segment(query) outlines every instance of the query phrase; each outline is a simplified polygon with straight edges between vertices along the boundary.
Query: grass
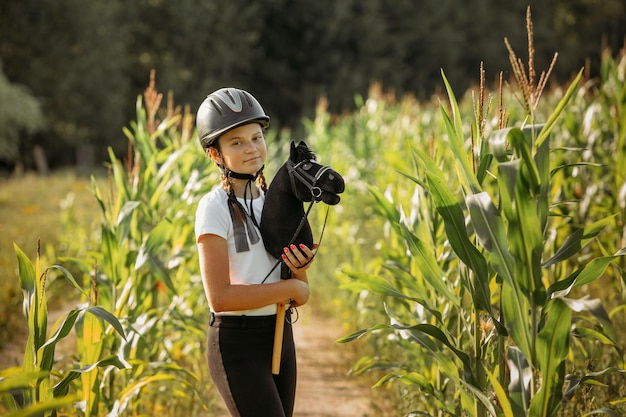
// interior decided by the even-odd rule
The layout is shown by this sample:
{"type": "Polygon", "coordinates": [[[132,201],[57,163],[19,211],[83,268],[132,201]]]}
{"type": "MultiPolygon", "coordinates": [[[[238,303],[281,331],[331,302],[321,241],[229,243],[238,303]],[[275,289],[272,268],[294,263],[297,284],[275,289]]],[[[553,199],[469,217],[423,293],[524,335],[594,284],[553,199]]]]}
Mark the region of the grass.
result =
{"type": "MultiPolygon", "coordinates": [[[[73,223],[80,227],[75,230],[92,230],[94,223],[100,221],[97,203],[89,188],[90,181],[88,177],[80,177],[70,170],[63,170],[44,177],[31,173],[0,180],[0,260],[0,271],[2,271],[0,282],[0,345],[9,342],[15,330],[24,326],[21,310],[23,297],[18,283],[17,260],[14,250],[13,243],[19,246],[32,260],[36,257],[37,239],[41,239],[42,255],[49,261],[54,262],[55,254],[59,253],[67,243],[77,238],[64,235],[63,225],[64,205],[73,204],[73,223]]],[[[58,295],[64,292],[65,286],[53,285],[51,289],[51,303],[60,302],[58,295]]]]}

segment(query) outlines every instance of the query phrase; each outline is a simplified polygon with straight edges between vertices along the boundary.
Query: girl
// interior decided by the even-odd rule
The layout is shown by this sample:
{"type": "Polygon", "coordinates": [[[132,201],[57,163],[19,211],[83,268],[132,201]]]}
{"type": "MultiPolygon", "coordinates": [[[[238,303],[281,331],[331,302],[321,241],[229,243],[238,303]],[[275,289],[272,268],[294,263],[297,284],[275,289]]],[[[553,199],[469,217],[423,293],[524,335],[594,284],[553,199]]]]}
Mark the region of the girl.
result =
{"type": "Polygon", "coordinates": [[[210,374],[232,417],[270,416],[275,417],[292,417],[295,397],[296,362],[293,338],[288,312],[286,316],[280,374],[272,375],[271,362],[277,303],[284,302],[297,306],[307,303],[309,295],[307,270],[311,263],[306,261],[313,256],[312,249],[302,245],[285,248],[283,259],[292,272],[292,279],[280,280],[280,267],[268,276],[276,261],[265,249],[258,225],[262,213],[266,183],[263,172],[266,155],[264,132],[270,121],[257,100],[248,91],[232,88],[224,88],[211,93],[198,108],[196,124],[201,146],[221,171],[222,184],[201,199],[196,212],[195,230],[204,287],[211,311],[210,324],[208,332],[207,356],[210,374]]]}

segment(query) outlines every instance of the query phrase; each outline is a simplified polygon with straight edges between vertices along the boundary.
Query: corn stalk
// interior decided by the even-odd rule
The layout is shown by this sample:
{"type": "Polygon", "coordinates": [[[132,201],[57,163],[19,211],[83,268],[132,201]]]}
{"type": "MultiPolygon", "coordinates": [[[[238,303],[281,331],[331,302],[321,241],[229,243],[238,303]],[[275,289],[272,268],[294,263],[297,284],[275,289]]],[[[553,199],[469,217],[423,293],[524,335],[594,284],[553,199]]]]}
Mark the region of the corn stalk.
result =
{"type": "MultiPolygon", "coordinates": [[[[378,386],[398,380],[421,391],[431,407],[415,404],[406,413],[436,415],[555,416],[564,399],[570,398],[581,380],[593,381],[599,373],[569,380],[564,396],[566,362],[570,353],[570,332],[573,325],[576,335],[613,346],[618,366],[610,366],[601,373],[622,371],[623,352],[608,314],[599,299],[573,298],[576,290],[602,277],[610,265],[616,266],[624,256],[624,249],[589,258],[588,247],[616,217],[611,213],[577,228],[557,217],[551,219],[550,210],[555,205],[552,178],[562,174],[558,168],[551,169],[551,135],[579,87],[582,70],[542,124],[537,124],[536,108],[548,75],[542,75],[535,87],[534,69],[525,73],[516,57],[518,84],[522,86],[528,123],[486,134],[481,115],[471,127],[464,129],[461,110],[444,74],[450,110],[440,107],[444,128],[439,149],[416,144],[414,148],[416,174],[403,174],[416,185],[416,215],[408,217],[388,195],[371,186],[378,214],[391,226],[382,255],[388,259],[376,273],[346,272],[350,280],[344,287],[360,294],[376,294],[385,299],[384,310],[389,323],[373,325],[343,338],[342,343],[381,333],[389,335],[378,347],[380,356],[363,358],[355,367],[356,372],[383,371],[378,386]],[[601,327],[593,332],[573,318],[590,313],[601,327]],[[553,249],[555,230],[570,230],[558,246],[553,249]],[[472,146],[467,150],[466,132],[472,132],[472,146]]],[[[409,389],[400,389],[401,395],[408,395],[409,389]]],[[[529,54],[534,50],[529,35],[529,54]]]]}
{"type": "MultiPolygon", "coordinates": [[[[52,332],[48,334],[48,317],[46,295],[46,282],[49,271],[58,271],[81,291],[80,287],[69,272],[60,265],[54,265],[41,270],[38,248],[37,257],[34,265],[20,248],[14,245],[18,261],[20,285],[24,294],[24,314],[29,330],[22,366],[2,371],[0,382],[0,396],[5,407],[9,412],[8,416],[56,416],[59,410],[66,408],[81,399],[79,394],[70,394],[68,388],[73,379],[82,378],[83,408],[92,409],[98,402],[97,391],[93,392],[92,388],[100,373],[108,369],[125,369],[131,366],[119,355],[102,355],[102,351],[98,350],[89,355],[79,351],[80,367],[68,370],[54,370],[56,345],[74,329],[85,334],[98,335],[89,329],[85,329],[81,322],[89,322],[102,329],[109,327],[123,338],[125,334],[119,320],[106,310],[98,306],[82,305],[72,310],[63,318],[52,332]]],[[[93,415],[87,411],[84,415],[93,415]]]]}

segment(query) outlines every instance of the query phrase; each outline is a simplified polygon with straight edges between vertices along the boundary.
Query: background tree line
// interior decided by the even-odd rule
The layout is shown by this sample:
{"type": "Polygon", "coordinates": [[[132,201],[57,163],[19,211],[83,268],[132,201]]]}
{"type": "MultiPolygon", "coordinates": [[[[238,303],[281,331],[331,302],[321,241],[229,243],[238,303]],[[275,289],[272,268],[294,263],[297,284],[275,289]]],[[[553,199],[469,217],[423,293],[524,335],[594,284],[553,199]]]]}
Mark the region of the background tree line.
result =
{"type": "Polygon", "coordinates": [[[120,0],[0,0],[0,164],[12,169],[15,164],[33,168],[33,149],[44,149],[51,168],[85,161],[98,164],[106,158],[106,148],[111,146],[117,154],[125,153],[127,141],[120,129],[134,118],[135,97],[147,87],[150,70],[156,69],[158,90],[175,92],[175,103],[187,104],[193,113],[206,94],[217,88],[231,84],[249,90],[259,98],[271,116],[273,128],[287,128],[297,134],[301,118],[311,116],[319,96],[328,97],[331,113],[352,110],[355,95],[365,94],[372,82],[379,81],[386,90],[427,98],[442,87],[440,71],[443,67],[455,91],[462,91],[478,79],[480,61],[484,61],[488,79],[495,81],[499,73],[510,68],[503,40],[506,36],[515,50],[526,50],[525,12],[530,4],[534,23],[536,68],[546,70],[554,52],[560,52],[552,81],[565,82],[587,62],[592,76],[597,72],[603,46],[616,51],[623,46],[626,33],[626,6],[622,0],[475,0],[460,2],[453,0],[314,0],[209,0],[136,0],[131,2],[120,0]]]}

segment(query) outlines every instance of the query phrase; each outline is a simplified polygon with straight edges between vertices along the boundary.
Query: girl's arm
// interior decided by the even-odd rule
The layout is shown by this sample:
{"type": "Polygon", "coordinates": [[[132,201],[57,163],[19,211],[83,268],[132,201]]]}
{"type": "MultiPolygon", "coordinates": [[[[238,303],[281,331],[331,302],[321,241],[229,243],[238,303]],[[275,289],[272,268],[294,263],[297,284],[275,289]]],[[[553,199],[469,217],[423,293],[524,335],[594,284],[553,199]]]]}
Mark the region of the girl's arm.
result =
{"type": "MultiPolygon", "coordinates": [[[[296,305],[303,305],[309,298],[309,288],[306,279],[306,267],[302,273],[298,273],[297,279],[285,280],[275,283],[256,285],[235,285],[230,283],[227,241],[221,237],[211,234],[201,235],[198,241],[198,247],[201,273],[207,298],[214,312],[253,309],[293,299],[296,305]]],[[[297,263],[298,259],[292,254],[292,261],[297,263]]]]}

